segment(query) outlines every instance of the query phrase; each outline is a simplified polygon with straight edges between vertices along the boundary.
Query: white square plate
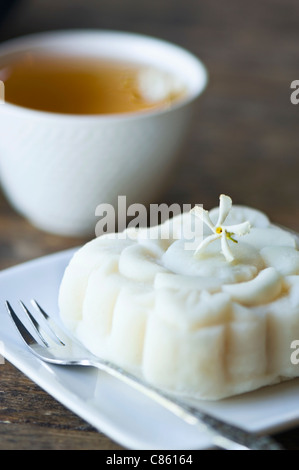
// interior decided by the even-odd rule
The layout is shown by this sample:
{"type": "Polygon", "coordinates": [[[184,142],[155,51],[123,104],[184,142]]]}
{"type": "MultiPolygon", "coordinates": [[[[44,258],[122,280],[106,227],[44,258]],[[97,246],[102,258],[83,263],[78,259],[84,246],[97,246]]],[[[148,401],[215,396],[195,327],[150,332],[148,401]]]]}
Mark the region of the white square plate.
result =
{"type": "MultiPolygon", "coordinates": [[[[0,341],[4,344],[3,356],[42,388],[68,408],[115,441],[128,449],[177,450],[208,449],[211,445],[209,438],[194,427],[185,423],[157,404],[109,376],[92,368],[55,366],[43,363],[31,354],[19,336],[6,311],[5,300],[9,300],[14,308],[19,308],[18,303],[20,299],[27,303],[34,297],[52,317],[58,317],[58,307],[57,302],[59,286],[65,269],[74,251],[70,250],[48,256],[0,272],[0,341]]],[[[251,431],[267,433],[290,428],[299,422],[299,379],[287,382],[217,402],[200,402],[200,408],[220,418],[251,431]]]]}

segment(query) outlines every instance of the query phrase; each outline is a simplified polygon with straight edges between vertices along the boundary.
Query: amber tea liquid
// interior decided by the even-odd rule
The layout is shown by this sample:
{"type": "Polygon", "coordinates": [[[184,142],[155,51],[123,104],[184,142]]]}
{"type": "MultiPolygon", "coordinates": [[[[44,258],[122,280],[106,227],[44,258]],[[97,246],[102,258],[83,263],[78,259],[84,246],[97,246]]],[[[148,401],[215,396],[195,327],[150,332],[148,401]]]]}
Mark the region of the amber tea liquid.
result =
{"type": "Polygon", "coordinates": [[[6,102],[24,107],[42,111],[67,114],[92,115],[148,111],[156,108],[168,106],[180,96],[172,96],[156,102],[149,102],[141,94],[138,88],[138,74],[140,70],[140,65],[100,60],[94,58],[90,59],[78,58],[68,58],[60,56],[44,56],[27,53],[10,62],[0,65],[0,79],[5,83],[5,98],[6,102]]]}

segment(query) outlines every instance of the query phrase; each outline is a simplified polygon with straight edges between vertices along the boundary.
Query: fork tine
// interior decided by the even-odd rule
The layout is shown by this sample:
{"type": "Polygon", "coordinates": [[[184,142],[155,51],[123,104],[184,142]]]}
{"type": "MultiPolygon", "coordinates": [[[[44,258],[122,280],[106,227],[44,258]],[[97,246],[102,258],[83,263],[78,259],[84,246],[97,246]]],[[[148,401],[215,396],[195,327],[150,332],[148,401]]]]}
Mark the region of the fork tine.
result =
{"type": "Polygon", "coordinates": [[[34,329],[43,343],[46,347],[50,347],[48,343],[43,336],[40,330],[40,326],[39,324],[31,313],[26,306],[21,300],[20,303],[23,309],[30,321],[34,329]]]}
{"type": "Polygon", "coordinates": [[[27,345],[33,344],[37,344],[35,339],[28,330],[23,324],[20,320],[16,314],[8,301],[5,302],[7,310],[11,317],[14,324],[22,338],[27,345]]]}
{"type": "Polygon", "coordinates": [[[52,339],[57,340],[58,343],[64,346],[65,346],[65,343],[61,340],[56,332],[52,323],[51,322],[51,318],[39,304],[34,298],[33,300],[32,298],[31,303],[35,308],[43,317],[45,321],[45,323],[50,333],[55,337],[52,339]]]}
{"type": "Polygon", "coordinates": [[[48,320],[51,318],[49,316],[45,311],[35,299],[32,299],[31,301],[32,305],[38,309],[47,321],[48,320]]]}

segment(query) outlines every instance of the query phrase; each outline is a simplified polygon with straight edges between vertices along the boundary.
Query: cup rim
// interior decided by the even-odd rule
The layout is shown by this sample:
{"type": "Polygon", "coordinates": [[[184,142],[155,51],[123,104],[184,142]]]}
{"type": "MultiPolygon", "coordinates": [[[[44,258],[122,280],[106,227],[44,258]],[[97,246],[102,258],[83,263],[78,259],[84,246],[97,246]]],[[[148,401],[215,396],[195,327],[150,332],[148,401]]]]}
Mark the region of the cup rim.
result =
{"type": "Polygon", "coordinates": [[[58,30],[41,32],[25,35],[10,39],[0,44],[0,58],[4,55],[10,56],[10,54],[30,48],[30,43],[38,45],[40,40],[52,40],[56,38],[57,40],[73,36],[89,36],[93,35],[99,38],[117,38],[147,41],[157,47],[161,46],[170,50],[175,53],[184,57],[197,68],[199,79],[197,89],[185,94],[187,95],[176,102],[169,108],[158,108],[151,110],[105,114],[72,114],[52,112],[28,108],[7,102],[1,103],[0,110],[3,109],[12,113],[25,114],[28,116],[52,119],[84,121],[112,121],[141,119],[165,114],[184,107],[192,102],[202,94],[208,83],[208,73],[204,64],[197,56],[186,49],[174,43],[152,36],[131,32],[113,30],[95,29],[72,29],[68,30],[58,30]]]}

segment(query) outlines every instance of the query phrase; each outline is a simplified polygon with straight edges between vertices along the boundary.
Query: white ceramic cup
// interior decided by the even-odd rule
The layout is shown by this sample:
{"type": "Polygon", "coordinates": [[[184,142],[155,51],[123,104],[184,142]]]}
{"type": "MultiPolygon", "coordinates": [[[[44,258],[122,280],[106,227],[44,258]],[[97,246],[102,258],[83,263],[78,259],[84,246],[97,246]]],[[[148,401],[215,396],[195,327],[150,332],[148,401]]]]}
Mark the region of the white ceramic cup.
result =
{"type": "Polygon", "coordinates": [[[52,233],[71,236],[84,236],[94,233],[97,220],[94,212],[99,204],[106,203],[116,206],[118,195],[126,195],[128,204],[137,203],[147,204],[155,198],[161,189],[174,163],[190,123],[192,105],[205,88],[207,81],[206,69],[199,59],[184,49],[161,40],[136,34],[107,31],[83,30],[43,33],[10,40],[0,46],[0,60],[18,52],[32,51],[58,53],[73,56],[119,59],[153,66],[174,74],[185,83],[187,91],[183,100],[169,108],[146,112],[88,116],[53,113],[34,110],[6,103],[0,105],[0,181],[4,192],[14,208],[39,228],[52,233]]]}

